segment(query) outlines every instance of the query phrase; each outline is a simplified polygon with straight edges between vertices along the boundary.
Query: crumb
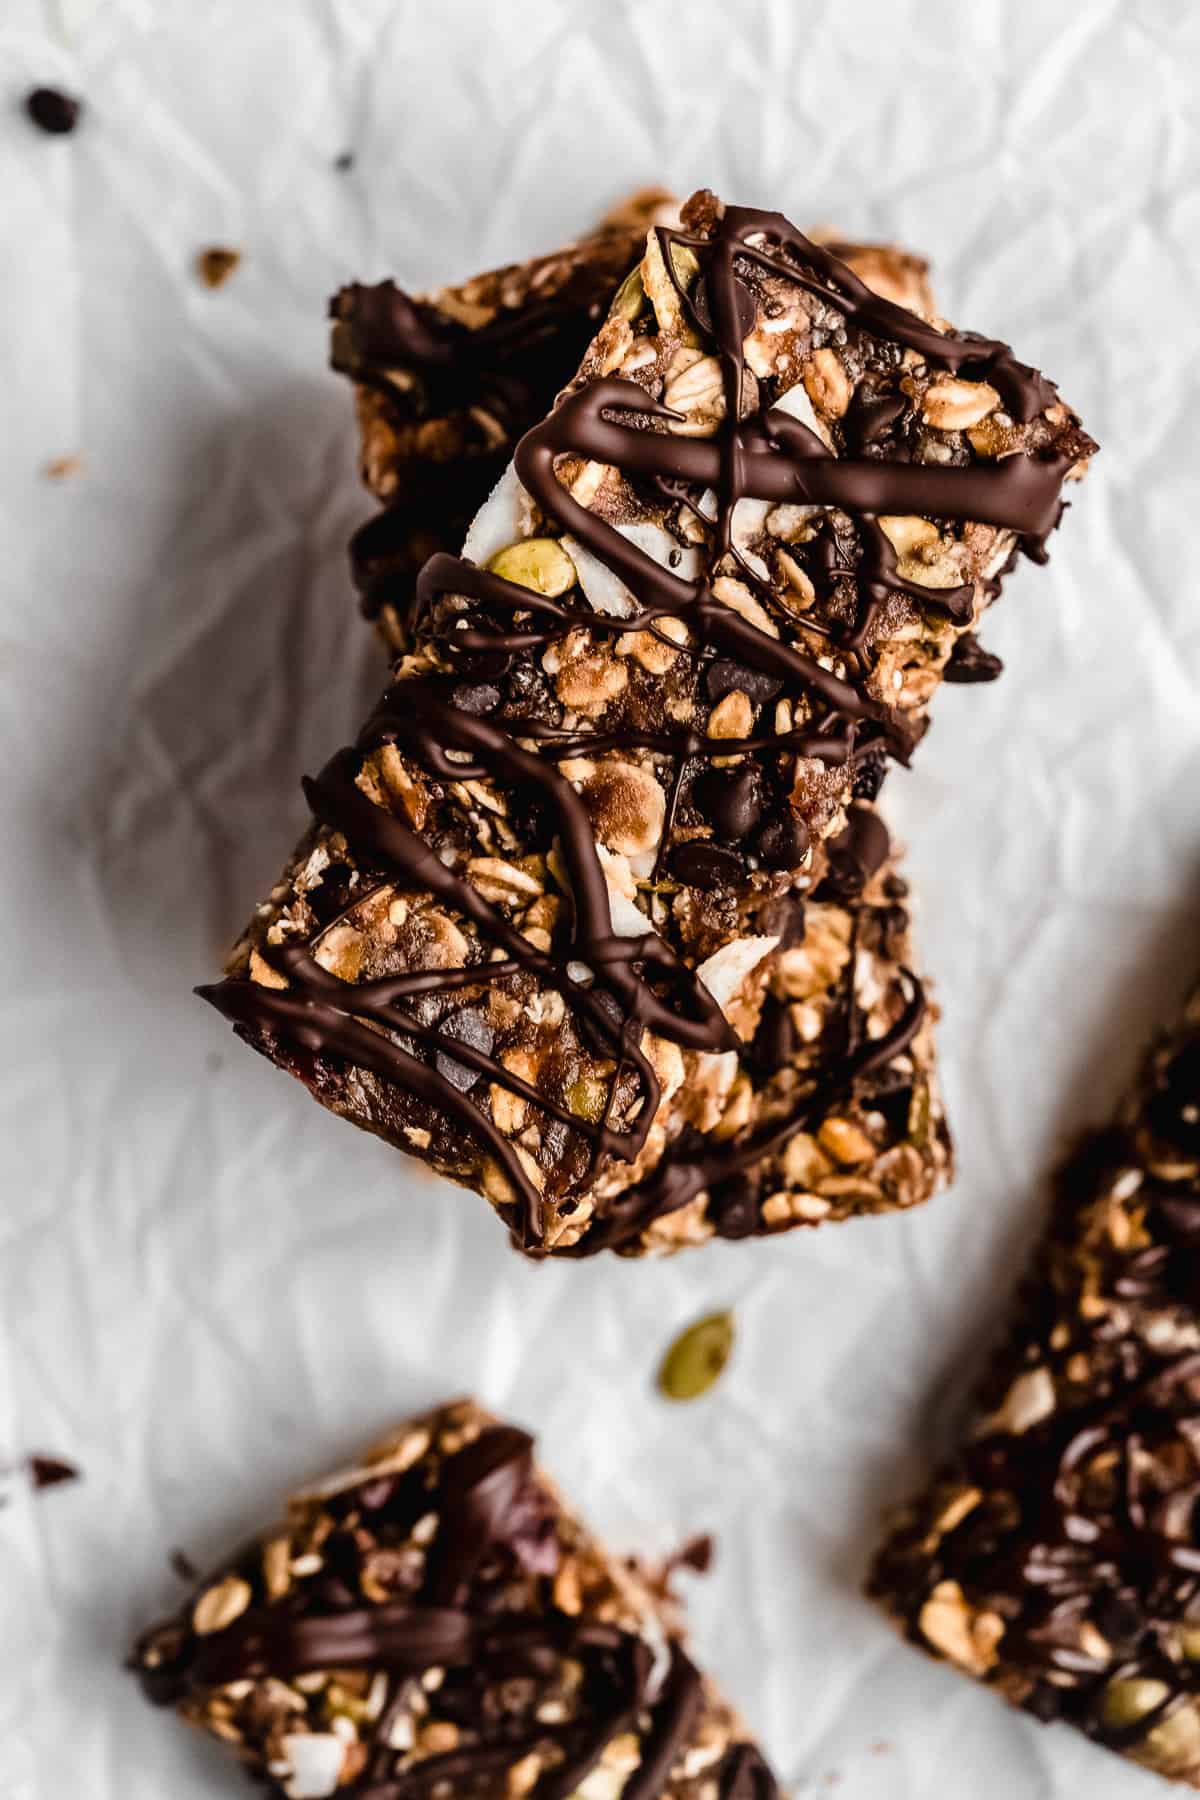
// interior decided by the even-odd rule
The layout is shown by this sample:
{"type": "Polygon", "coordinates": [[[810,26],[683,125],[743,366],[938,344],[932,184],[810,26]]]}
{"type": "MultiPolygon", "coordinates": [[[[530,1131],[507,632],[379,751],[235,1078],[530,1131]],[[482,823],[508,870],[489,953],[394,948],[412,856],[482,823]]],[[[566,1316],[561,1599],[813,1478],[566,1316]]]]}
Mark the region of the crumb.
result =
{"type": "Polygon", "coordinates": [[[706,1574],[711,1571],[715,1557],[715,1543],[711,1534],[700,1534],[688,1540],[670,1557],[668,1565],[670,1569],[685,1568],[700,1574],[706,1574]]]}
{"type": "Polygon", "coordinates": [[[889,1741],[885,1740],[877,1740],[868,1747],[871,1755],[881,1755],[890,1753],[893,1747],[889,1741]]]}
{"type": "Polygon", "coordinates": [[[346,174],[354,168],[356,159],[353,151],[344,150],[335,157],[333,164],[335,171],[346,174]]]}
{"type": "Polygon", "coordinates": [[[217,289],[224,285],[237,269],[242,259],[241,252],[230,248],[214,246],[199,252],[196,259],[196,268],[202,282],[211,289],[217,289]]]}
{"type": "Polygon", "coordinates": [[[74,131],[82,111],[82,102],[58,89],[41,87],[31,91],[26,97],[24,105],[27,116],[41,131],[50,135],[67,135],[74,131]]]}
{"type": "Polygon", "coordinates": [[[181,1548],[175,1547],[169,1554],[168,1561],[171,1568],[181,1581],[190,1584],[198,1582],[200,1578],[200,1572],[196,1566],[181,1548]]]}
{"type": "Polygon", "coordinates": [[[35,1453],[27,1457],[25,1465],[34,1488],[39,1491],[50,1487],[75,1481],[81,1478],[81,1473],[77,1467],[62,1459],[35,1453]]]}
{"type": "Polygon", "coordinates": [[[54,458],[45,464],[43,472],[47,478],[55,481],[64,480],[82,473],[85,467],[83,456],[73,453],[54,458]]]}
{"type": "Polygon", "coordinates": [[[211,1073],[217,1073],[223,1068],[225,1059],[221,1053],[214,1051],[210,1051],[206,1053],[205,1062],[206,1069],[211,1073]]]}

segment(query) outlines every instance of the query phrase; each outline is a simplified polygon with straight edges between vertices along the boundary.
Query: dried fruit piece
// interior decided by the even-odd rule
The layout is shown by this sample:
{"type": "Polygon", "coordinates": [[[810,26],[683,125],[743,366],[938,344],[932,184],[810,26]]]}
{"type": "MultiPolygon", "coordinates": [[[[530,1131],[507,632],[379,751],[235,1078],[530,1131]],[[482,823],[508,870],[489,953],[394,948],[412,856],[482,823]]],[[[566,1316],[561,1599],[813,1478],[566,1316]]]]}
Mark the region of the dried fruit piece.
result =
{"type": "Polygon", "coordinates": [[[685,1330],[670,1347],[662,1363],[658,1379],[659,1389],[666,1398],[679,1402],[697,1399],[709,1391],[722,1374],[732,1353],[735,1339],[735,1324],[732,1312],[726,1311],[706,1316],[685,1330]]]}

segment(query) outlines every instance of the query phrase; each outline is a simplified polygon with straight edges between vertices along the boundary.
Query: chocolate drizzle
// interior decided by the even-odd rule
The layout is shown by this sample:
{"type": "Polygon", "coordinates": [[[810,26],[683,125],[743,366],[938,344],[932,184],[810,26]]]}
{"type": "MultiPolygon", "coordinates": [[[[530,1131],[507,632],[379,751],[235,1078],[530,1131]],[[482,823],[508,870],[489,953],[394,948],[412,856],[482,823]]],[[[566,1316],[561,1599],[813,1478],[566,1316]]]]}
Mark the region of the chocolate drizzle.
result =
{"type": "MultiPolygon", "coordinates": [[[[912,729],[867,694],[864,654],[888,595],[901,592],[966,623],[974,616],[974,589],[929,589],[904,580],[877,515],[915,513],[1008,527],[1035,551],[1055,523],[1070,456],[1022,454],[968,467],[833,455],[812,430],[770,403],[744,417],[747,376],[743,339],[758,313],[750,283],[766,275],[799,286],[863,331],[915,351],[936,367],[992,380],[1018,418],[1029,421],[1054,400],[1054,388],[995,340],[943,333],[872,292],[843,264],[776,214],[729,207],[707,237],[656,227],[665,266],[687,313],[720,359],[726,417],[714,439],[671,434],[672,412],[629,378],[586,380],[517,444],[515,472],[548,521],[577,540],[626,586],[632,614],[612,618],[576,599],[553,599],[451,555],[432,556],[418,579],[409,628],[484,695],[481,712],[463,711],[448,677],[410,677],[392,688],[353,750],[339,754],[307,789],[314,811],[377,877],[426,888],[472,920],[494,960],[459,969],[347,984],[327,975],[309,952],[295,946],[260,951],[288,981],[284,990],[235,979],[203,992],[250,1036],[342,1059],[412,1092],[471,1133],[500,1167],[515,1197],[510,1211],[520,1246],[535,1252],[543,1242],[543,1201],[518,1152],[432,1047],[445,1039],[402,1004],[407,997],[489,985],[525,973],[557,993],[614,1057],[608,1104],[599,1123],[581,1119],[511,1074],[485,1045],[456,1042],[452,1063],[523,1099],[589,1141],[593,1177],[609,1159],[633,1160],[648,1141],[660,1086],[639,1041],[647,1030],[694,1052],[737,1048],[737,1040],[709,995],[661,936],[618,937],[588,815],[557,762],[610,749],[648,750],[672,767],[655,873],[692,867],[669,860],[681,796],[697,763],[738,754],[780,774],[799,757],[854,770],[886,751],[904,760],[913,743],[912,729]],[[688,728],[563,729],[534,716],[500,716],[489,670],[530,663],[578,629],[594,637],[658,631],[666,620],[687,626],[686,656],[701,670],[732,662],[753,683],[795,697],[801,724],[727,740],[688,728]],[[488,780],[536,797],[555,823],[569,871],[573,918],[569,942],[554,953],[538,951],[409,827],[366,799],[355,784],[364,756],[390,742],[435,780],[488,780]],[[860,532],[858,546],[837,540],[829,577],[855,585],[857,610],[838,641],[846,676],[723,604],[712,584],[731,565],[771,609],[779,604],[733,539],[738,502],[751,499],[850,511],[860,532]],[[628,480],[717,498],[706,571],[694,579],[661,564],[570,493],[557,472],[564,454],[616,465],[628,480]],[[641,1104],[624,1130],[610,1123],[622,1082],[632,1074],[641,1104]],[[690,293],[675,270],[676,247],[696,258],[701,271],[690,293]],[[583,963],[593,985],[573,980],[567,966],[583,963]]],[[[670,1147],[655,1174],[596,1218],[575,1254],[627,1242],[650,1222],[772,1153],[825,1096],[841,1093],[908,1048],[924,1014],[919,985],[912,977],[912,1002],[885,1040],[850,1051],[803,1110],[762,1138],[722,1149],[670,1147]]],[[[348,291],[359,351],[374,365],[401,354],[447,381],[538,339],[540,313],[470,334],[449,325],[389,287],[348,291]]],[[[762,831],[764,866],[791,868],[807,847],[805,824],[790,809],[762,831]]],[[[742,889],[750,877],[741,854],[716,851],[703,866],[705,877],[742,889]]],[[[386,581],[372,589],[374,605],[388,602],[386,581]]]]}
{"type": "MultiPolygon", "coordinates": [[[[648,1643],[623,1628],[559,1611],[549,1594],[532,1609],[496,1604],[496,1592],[513,1592],[504,1579],[506,1556],[528,1565],[531,1553],[527,1534],[548,1504],[534,1471],[531,1437],[515,1428],[494,1425],[444,1463],[432,1502],[441,1517],[421,1592],[411,1600],[320,1608],[300,1591],[277,1603],[257,1603],[225,1628],[202,1636],[172,1627],[149,1634],[134,1657],[148,1696],[156,1705],[174,1705],[235,1682],[287,1681],[316,1672],[360,1670],[387,1674],[393,1698],[377,1725],[363,1776],[351,1789],[364,1800],[418,1800],[441,1790],[480,1792],[533,1750],[559,1752],[532,1789],[534,1800],[568,1800],[617,1735],[638,1733],[641,1759],[624,1790],[626,1800],[656,1800],[694,1734],[702,1705],[701,1677],[678,1643],[672,1644],[661,1672],[648,1643]],[[493,1686],[568,1658],[582,1665],[580,1716],[558,1723],[530,1720],[511,1729],[500,1712],[464,1717],[472,1738],[455,1749],[406,1762],[405,1751],[390,1748],[388,1725],[395,1706],[403,1706],[404,1683],[433,1668],[445,1670],[449,1686],[461,1671],[467,1705],[478,1678],[493,1686]]],[[[775,1800],[778,1790],[756,1751],[738,1744],[727,1755],[720,1792],[731,1800],[775,1800]],[[749,1769],[761,1771],[761,1785],[745,1786],[749,1769]]],[[[343,1508],[366,1507],[378,1482],[371,1477],[339,1498],[343,1508]]],[[[396,1502],[387,1490],[380,1496],[384,1509],[396,1502]]],[[[545,1573],[557,1569],[557,1550],[545,1573]]]]}
{"type": "MultiPolygon", "coordinates": [[[[1195,1255],[1200,1236],[1199,1141],[1188,1142],[1200,1105],[1200,1009],[1193,1001],[1190,1022],[1153,1056],[1124,1125],[1087,1140],[1060,1175],[1055,1220],[1007,1345],[988,1379],[980,1402],[990,1409],[1021,1376],[1039,1369],[1055,1389],[1055,1410],[1020,1429],[1002,1418],[964,1447],[945,1480],[981,1496],[947,1532],[924,1535],[930,1518],[919,1508],[875,1565],[874,1588],[898,1605],[915,1637],[924,1600],[939,1581],[957,1582],[971,1604],[993,1610],[1005,1623],[997,1672],[1041,1718],[1064,1717],[1113,1749],[1142,1752],[1151,1733],[1185,1704],[1200,1701],[1200,1662],[1180,1646],[1200,1612],[1200,1353],[1194,1349],[1197,1315],[1195,1255]],[[1162,1694],[1134,1689],[1132,1712],[1119,1703],[1126,1682],[1161,1683],[1162,1694]]],[[[940,1482],[933,1505],[944,1506],[947,1487],[940,1482]]]]}

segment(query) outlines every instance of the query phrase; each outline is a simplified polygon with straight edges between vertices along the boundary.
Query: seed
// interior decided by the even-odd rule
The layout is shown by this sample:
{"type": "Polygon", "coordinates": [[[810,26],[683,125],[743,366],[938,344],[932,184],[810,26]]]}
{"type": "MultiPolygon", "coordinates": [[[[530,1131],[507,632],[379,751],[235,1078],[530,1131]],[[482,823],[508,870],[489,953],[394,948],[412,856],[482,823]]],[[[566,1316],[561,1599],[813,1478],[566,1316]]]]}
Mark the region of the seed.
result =
{"type": "Polygon", "coordinates": [[[1101,1719],[1104,1724],[1116,1728],[1122,1728],[1135,1724],[1168,1698],[1169,1691],[1165,1683],[1151,1678],[1130,1678],[1111,1681],[1103,1693],[1101,1705],[1101,1719]]]}
{"type": "Polygon", "coordinates": [[[577,579],[575,565],[555,538],[532,538],[512,545],[499,552],[489,565],[491,572],[508,581],[549,597],[557,597],[568,591],[577,579]]]}
{"type": "Polygon", "coordinates": [[[607,1103],[607,1088],[605,1083],[592,1077],[582,1077],[570,1083],[565,1096],[569,1108],[574,1115],[593,1123],[598,1122],[603,1116],[607,1103]]]}
{"type": "Polygon", "coordinates": [[[661,1393],[668,1399],[681,1402],[699,1398],[713,1386],[723,1372],[733,1350],[735,1335],[734,1318],[732,1312],[721,1312],[702,1318],[682,1333],[668,1350],[659,1371],[658,1384],[661,1393]]]}
{"type": "Polygon", "coordinates": [[[611,311],[632,323],[639,317],[646,299],[645,289],[642,280],[640,266],[629,274],[618,290],[612,304],[611,311]]]}
{"type": "Polygon", "coordinates": [[[229,1576],[200,1594],[193,1609],[192,1623],[195,1633],[202,1636],[222,1631],[235,1621],[248,1607],[253,1596],[249,1583],[237,1576],[229,1576]]]}

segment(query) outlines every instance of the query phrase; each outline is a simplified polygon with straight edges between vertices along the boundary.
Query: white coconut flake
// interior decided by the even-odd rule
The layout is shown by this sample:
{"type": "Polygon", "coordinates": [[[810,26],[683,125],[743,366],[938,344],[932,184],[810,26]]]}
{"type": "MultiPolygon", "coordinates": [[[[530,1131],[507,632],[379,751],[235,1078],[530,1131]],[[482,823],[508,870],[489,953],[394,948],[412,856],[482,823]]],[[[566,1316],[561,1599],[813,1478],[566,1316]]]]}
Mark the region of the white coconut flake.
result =
{"type": "Polygon", "coordinates": [[[613,931],[616,936],[633,938],[653,933],[655,928],[649,918],[639,910],[635,903],[610,884],[609,890],[610,912],[613,931]]]}
{"type": "Polygon", "coordinates": [[[527,534],[529,513],[528,498],[517,477],[514,465],[510,463],[476,514],[467,532],[463,548],[463,557],[481,567],[486,566],[494,556],[527,534]]]}
{"type": "Polygon", "coordinates": [[[322,1800],[336,1792],[345,1754],[345,1746],[337,1736],[330,1734],[289,1734],[283,1738],[283,1747],[292,1773],[282,1782],[289,1800],[322,1800]]]}
{"type": "Polygon", "coordinates": [[[655,932],[654,924],[637,906],[627,890],[630,878],[630,868],[626,859],[607,850],[603,845],[597,844],[597,852],[608,888],[611,920],[614,934],[623,937],[636,937],[655,932]]]}
{"type": "Polygon", "coordinates": [[[797,383],[775,401],[773,410],[779,410],[798,420],[817,436],[825,445],[827,449],[833,450],[834,446],[827,426],[819,420],[807,391],[802,383],[797,383]]]}
{"type": "Polygon", "coordinates": [[[778,936],[758,936],[736,939],[723,946],[697,968],[696,974],[725,1014],[740,992],[745,981],[753,971],[779,944],[778,936]]]}
{"type": "Polygon", "coordinates": [[[733,544],[741,561],[765,581],[770,579],[770,572],[764,560],[749,548],[751,542],[762,535],[768,513],[772,510],[772,502],[744,498],[738,500],[733,509],[731,520],[731,532],[733,544]]]}
{"type": "MultiPolygon", "coordinates": [[[[562,541],[576,568],[585,595],[595,610],[615,617],[630,617],[637,608],[634,596],[624,582],[598,557],[571,535],[565,535],[562,541]]],[[[615,528],[624,538],[656,562],[686,580],[694,580],[700,571],[701,560],[697,549],[683,547],[664,529],[650,522],[619,525],[615,528]]]]}
{"type": "Polygon", "coordinates": [[[583,592],[595,611],[611,616],[624,618],[631,616],[635,609],[634,597],[624,583],[612,570],[574,537],[568,534],[563,536],[562,543],[574,563],[583,592]]]}

